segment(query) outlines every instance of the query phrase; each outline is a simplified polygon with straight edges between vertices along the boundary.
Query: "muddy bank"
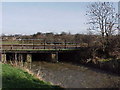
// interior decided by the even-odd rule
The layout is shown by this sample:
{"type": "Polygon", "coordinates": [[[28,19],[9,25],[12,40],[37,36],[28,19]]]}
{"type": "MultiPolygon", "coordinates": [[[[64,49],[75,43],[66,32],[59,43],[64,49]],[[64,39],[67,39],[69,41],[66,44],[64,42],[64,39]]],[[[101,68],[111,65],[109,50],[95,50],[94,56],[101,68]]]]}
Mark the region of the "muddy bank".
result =
{"type": "Polygon", "coordinates": [[[120,75],[120,59],[115,60],[117,59],[114,60],[113,58],[112,60],[102,61],[99,60],[95,62],[93,61],[91,61],[87,63],[81,63],[84,65],[91,67],[97,68],[108,72],[115,73],[119,75],[120,75]]]}
{"type": "Polygon", "coordinates": [[[120,89],[120,76],[118,76],[114,74],[110,74],[100,70],[93,68],[91,68],[80,65],[79,66],[73,65],[66,63],[52,63],[44,62],[40,62],[36,61],[38,62],[33,62],[32,65],[32,69],[31,69],[34,73],[38,74],[38,71],[41,78],[42,76],[42,79],[48,82],[53,82],[51,83],[56,84],[66,88],[115,88],[119,87],[120,89]]]}

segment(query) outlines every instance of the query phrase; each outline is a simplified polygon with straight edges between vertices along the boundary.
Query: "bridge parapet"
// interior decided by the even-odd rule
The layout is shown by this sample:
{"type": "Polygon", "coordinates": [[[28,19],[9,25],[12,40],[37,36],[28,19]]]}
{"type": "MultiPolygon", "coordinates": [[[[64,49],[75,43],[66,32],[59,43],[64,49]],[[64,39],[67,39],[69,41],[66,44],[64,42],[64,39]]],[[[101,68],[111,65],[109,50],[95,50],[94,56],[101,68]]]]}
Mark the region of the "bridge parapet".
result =
{"type": "Polygon", "coordinates": [[[60,44],[56,45],[54,45],[50,44],[52,45],[48,44],[46,45],[38,44],[32,45],[34,44],[3,44],[2,47],[3,50],[7,50],[18,49],[73,49],[78,48],[81,46],[79,45],[80,46],[72,45],[58,45],[60,44]]]}

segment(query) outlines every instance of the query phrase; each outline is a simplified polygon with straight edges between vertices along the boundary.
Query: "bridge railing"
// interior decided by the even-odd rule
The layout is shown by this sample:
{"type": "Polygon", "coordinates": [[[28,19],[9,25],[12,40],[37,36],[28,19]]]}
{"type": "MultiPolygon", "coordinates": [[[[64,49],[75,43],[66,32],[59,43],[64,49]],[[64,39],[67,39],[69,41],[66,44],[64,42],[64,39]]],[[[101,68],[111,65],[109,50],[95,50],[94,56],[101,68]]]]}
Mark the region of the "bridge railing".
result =
{"type": "Polygon", "coordinates": [[[24,39],[22,40],[15,40],[10,42],[9,40],[9,42],[5,41],[7,42],[3,41],[2,44],[2,49],[10,49],[8,50],[15,49],[72,49],[80,47],[80,44],[78,43],[66,42],[68,41],[62,42],[48,42],[44,40],[34,39],[26,39],[28,40],[24,39]]]}
{"type": "Polygon", "coordinates": [[[80,46],[72,45],[65,45],[67,46],[63,45],[33,45],[35,46],[31,45],[24,45],[26,44],[22,45],[15,45],[11,44],[13,45],[2,45],[2,49],[69,49],[78,48],[80,46]]]}

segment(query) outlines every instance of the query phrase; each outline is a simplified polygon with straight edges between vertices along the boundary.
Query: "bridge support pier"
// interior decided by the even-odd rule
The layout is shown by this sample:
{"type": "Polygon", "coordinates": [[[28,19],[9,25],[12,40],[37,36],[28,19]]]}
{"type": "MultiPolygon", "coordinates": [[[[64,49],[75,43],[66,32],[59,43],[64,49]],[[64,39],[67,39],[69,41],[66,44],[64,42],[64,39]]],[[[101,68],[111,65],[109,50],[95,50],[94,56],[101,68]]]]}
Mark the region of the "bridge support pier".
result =
{"type": "Polygon", "coordinates": [[[27,54],[27,60],[28,64],[30,62],[32,62],[32,54],[27,54]]]}
{"type": "Polygon", "coordinates": [[[18,59],[18,54],[16,52],[15,54],[14,58],[15,56],[14,60],[17,61],[18,59]]]}
{"type": "Polygon", "coordinates": [[[27,54],[26,59],[26,64],[27,68],[31,69],[32,56],[32,54],[27,54]]]}
{"type": "Polygon", "coordinates": [[[27,62],[27,54],[22,53],[18,53],[17,57],[18,59],[17,60],[21,62],[27,62]]]}
{"type": "Polygon", "coordinates": [[[58,62],[58,52],[54,52],[56,53],[51,53],[51,61],[54,62],[58,62]]]}
{"type": "Polygon", "coordinates": [[[1,56],[2,60],[1,58],[2,62],[6,62],[6,54],[2,54],[1,56]]]}
{"type": "Polygon", "coordinates": [[[22,61],[22,54],[18,54],[18,61],[22,61]]]}

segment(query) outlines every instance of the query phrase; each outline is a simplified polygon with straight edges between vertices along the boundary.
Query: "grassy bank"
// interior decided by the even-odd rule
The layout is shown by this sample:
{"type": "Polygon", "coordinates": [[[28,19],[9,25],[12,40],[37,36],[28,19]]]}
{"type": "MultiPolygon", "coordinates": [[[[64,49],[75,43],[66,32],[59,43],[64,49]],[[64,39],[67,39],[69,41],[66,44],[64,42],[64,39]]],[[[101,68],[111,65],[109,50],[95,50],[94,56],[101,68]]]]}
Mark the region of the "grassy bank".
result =
{"type": "Polygon", "coordinates": [[[57,86],[54,86],[49,83],[43,81],[38,79],[32,75],[25,71],[21,69],[14,67],[13,67],[10,65],[6,64],[2,64],[2,87],[7,89],[12,88],[44,88],[51,89],[55,88],[53,89],[57,88],[61,89],[57,86]]]}

